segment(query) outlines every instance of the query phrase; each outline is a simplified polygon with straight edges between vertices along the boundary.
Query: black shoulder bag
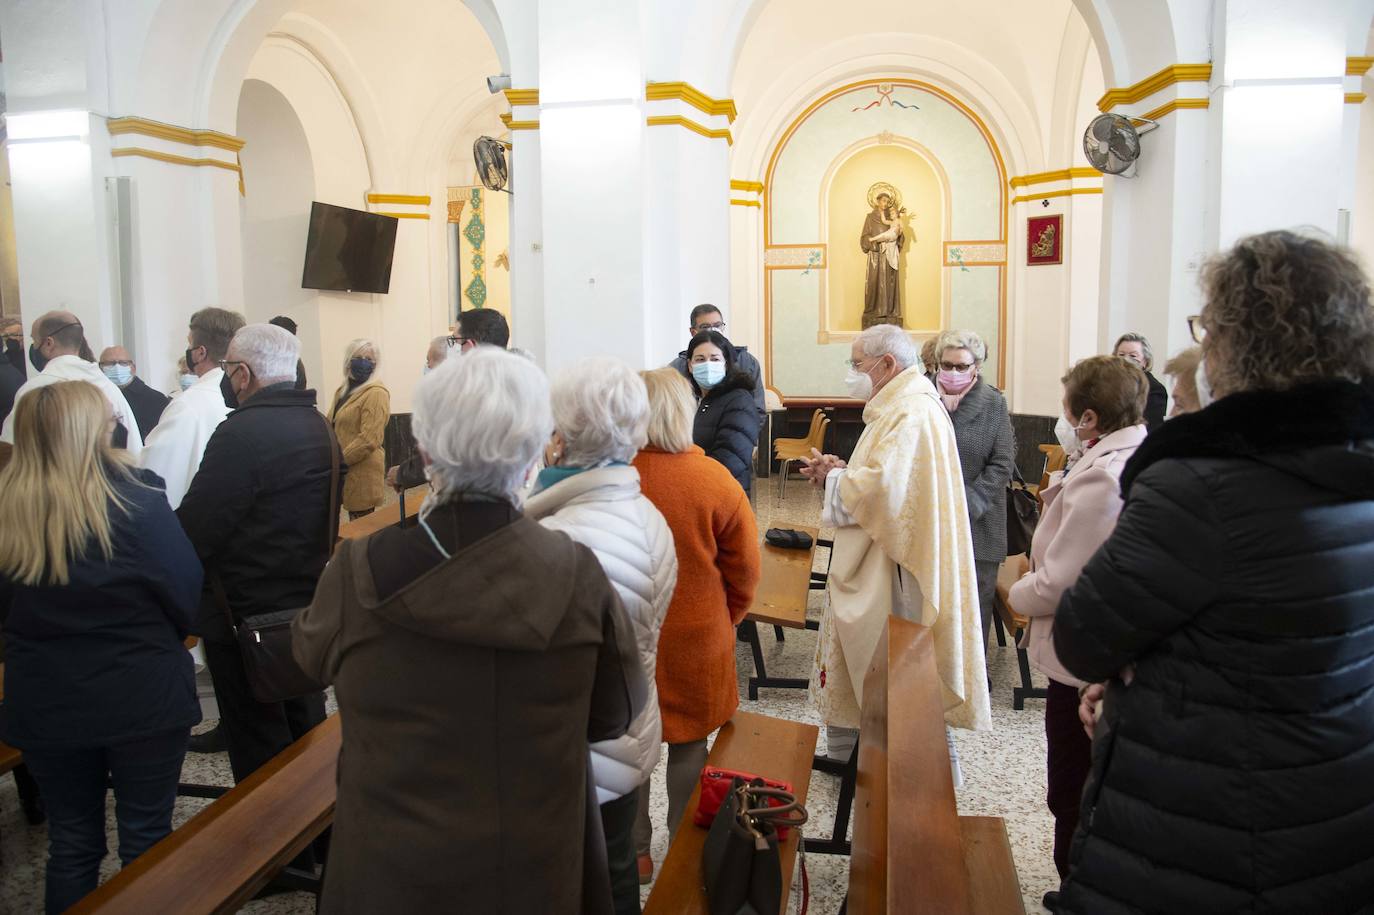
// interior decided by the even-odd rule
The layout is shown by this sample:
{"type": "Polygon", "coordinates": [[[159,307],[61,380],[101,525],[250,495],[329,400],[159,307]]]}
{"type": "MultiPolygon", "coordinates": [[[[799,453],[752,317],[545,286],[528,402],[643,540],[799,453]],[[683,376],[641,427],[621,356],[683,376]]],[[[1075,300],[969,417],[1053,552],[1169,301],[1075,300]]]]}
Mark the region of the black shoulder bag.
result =
{"type": "Polygon", "coordinates": [[[736,776],[710,827],[702,852],[702,876],[710,915],[736,915],[747,912],[759,915],[780,915],[782,907],[782,880],[778,827],[799,828],[807,821],[807,812],[790,793],[766,786],[761,778],[748,782],[736,776]],[[775,798],[782,803],[774,807],[769,801],[775,798]]]}
{"type": "Polygon", "coordinates": [[[1007,518],[1006,530],[1007,536],[1007,556],[1022,554],[1029,555],[1034,532],[1039,520],[1039,505],[1037,497],[1028,489],[1018,467],[1013,463],[1012,479],[1008,483],[1006,504],[1007,518]]]}
{"type": "MultiPolygon", "coordinates": [[[[303,671],[293,658],[291,626],[301,608],[246,616],[236,625],[218,572],[211,572],[211,581],[214,597],[227,619],[236,639],[252,694],[258,702],[273,703],[321,691],[325,685],[315,680],[303,671]]],[[[332,552],[337,536],[339,508],[339,451],[334,433],[327,420],[321,417],[327,431],[331,457],[331,469],[329,485],[329,513],[327,526],[326,557],[332,552]]]]}

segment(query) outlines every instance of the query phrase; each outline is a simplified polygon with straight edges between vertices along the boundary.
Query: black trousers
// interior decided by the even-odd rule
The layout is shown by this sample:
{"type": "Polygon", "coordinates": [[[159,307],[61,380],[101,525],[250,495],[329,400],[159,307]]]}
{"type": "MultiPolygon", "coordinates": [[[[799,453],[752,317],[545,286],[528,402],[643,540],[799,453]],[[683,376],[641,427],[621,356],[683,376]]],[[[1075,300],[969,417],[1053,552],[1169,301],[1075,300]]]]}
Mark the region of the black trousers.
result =
{"type": "Polygon", "coordinates": [[[637,809],[637,791],[632,791],[625,795],[600,805],[600,810],[607,849],[608,862],[615,915],[640,915],[640,889],[638,879],[637,859],[633,833],[637,809]]]}
{"type": "Polygon", "coordinates": [[[276,703],[260,703],[253,697],[237,644],[205,640],[203,644],[216,695],[233,775],[237,784],[325,719],[324,694],[320,693],[276,703]]]}
{"type": "Polygon", "coordinates": [[[1081,798],[1091,765],[1091,741],[1078,717],[1079,698],[1077,688],[1049,679],[1045,719],[1048,755],[1048,789],[1047,804],[1055,819],[1053,855],[1057,871],[1062,878],[1068,874],[1070,846],[1080,819],[1081,798]]]}

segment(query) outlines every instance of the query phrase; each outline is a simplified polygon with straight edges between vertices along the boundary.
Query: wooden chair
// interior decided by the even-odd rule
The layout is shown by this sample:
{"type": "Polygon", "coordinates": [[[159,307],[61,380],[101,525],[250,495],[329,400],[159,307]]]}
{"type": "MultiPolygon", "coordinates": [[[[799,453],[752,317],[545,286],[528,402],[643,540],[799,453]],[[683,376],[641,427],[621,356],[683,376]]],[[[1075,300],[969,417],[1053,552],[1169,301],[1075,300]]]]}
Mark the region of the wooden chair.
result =
{"type": "Polygon", "coordinates": [[[801,438],[780,438],[774,440],[774,456],[780,463],[779,499],[785,496],[785,487],[790,467],[793,462],[809,457],[812,449],[823,451],[826,430],[830,421],[820,408],[814,411],[807,437],[801,438]]]}
{"type": "MultiPolygon", "coordinates": [[[[1015,612],[1008,599],[1010,589],[1029,569],[1029,561],[1023,553],[1006,558],[999,569],[994,602],[996,618],[1001,626],[1011,633],[1014,643],[1018,643],[1023,633],[1029,626],[1028,618],[1015,612]]],[[[1013,710],[1023,710],[1025,698],[1044,698],[1048,695],[1046,689],[1034,687],[1025,649],[1016,644],[1016,654],[1021,684],[1013,689],[1013,710]]]]}
{"type": "Polygon", "coordinates": [[[1041,444],[1038,449],[1046,456],[1044,468],[1040,482],[1036,490],[1037,499],[1041,499],[1039,494],[1049,485],[1050,474],[1063,470],[1066,466],[1067,457],[1062,447],[1057,444],[1041,444]]]}

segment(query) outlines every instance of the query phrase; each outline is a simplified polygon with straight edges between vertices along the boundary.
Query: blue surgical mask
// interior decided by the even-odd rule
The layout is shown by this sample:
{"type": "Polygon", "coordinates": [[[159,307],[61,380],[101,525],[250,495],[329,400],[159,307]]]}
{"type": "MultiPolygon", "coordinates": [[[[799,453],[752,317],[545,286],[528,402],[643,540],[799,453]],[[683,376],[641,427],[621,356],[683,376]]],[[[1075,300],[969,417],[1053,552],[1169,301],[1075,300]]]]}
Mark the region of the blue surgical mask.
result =
{"type": "Polygon", "coordinates": [[[375,363],[373,360],[361,357],[355,357],[350,360],[350,375],[353,380],[360,383],[366,382],[370,377],[375,369],[375,363]]]}
{"type": "Polygon", "coordinates": [[[180,388],[183,392],[196,383],[198,376],[192,373],[186,373],[179,376],[178,382],[179,381],[180,388]]]}
{"type": "Polygon", "coordinates": [[[133,376],[132,367],[118,364],[102,366],[101,370],[110,381],[118,387],[122,388],[130,383],[133,376]]]}
{"type": "Polygon", "coordinates": [[[721,362],[703,362],[692,364],[692,374],[698,385],[704,390],[713,387],[721,382],[725,375],[725,364],[721,362]]]}

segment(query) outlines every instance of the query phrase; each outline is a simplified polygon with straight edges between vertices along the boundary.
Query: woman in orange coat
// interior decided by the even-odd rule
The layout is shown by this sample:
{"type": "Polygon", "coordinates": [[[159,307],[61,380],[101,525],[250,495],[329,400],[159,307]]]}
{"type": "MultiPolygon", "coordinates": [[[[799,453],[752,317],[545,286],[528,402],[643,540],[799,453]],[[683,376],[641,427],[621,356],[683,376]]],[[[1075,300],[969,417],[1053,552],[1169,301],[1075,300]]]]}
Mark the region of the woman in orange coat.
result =
{"type": "MultiPolygon", "coordinates": [[[[751,607],[760,572],[760,541],[750,501],[728,470],[693,444],[694,395],[687,381],[673,368],[642,373],[649,394],[650,414],[647,445],[633,462],[641,477],[641,491],[662,514],[673,534],[679,566],[677,587],[661,628],[656,675],[664,739],[668,746],[667,781],[669,829],[675,831],[707,758],[707,737],[731,718],[739,702],[735,657],[735,628],[751,607]]],[[[652,879],[648,780],[641,786],[635,834],[641,882],[652,879]]]]}

